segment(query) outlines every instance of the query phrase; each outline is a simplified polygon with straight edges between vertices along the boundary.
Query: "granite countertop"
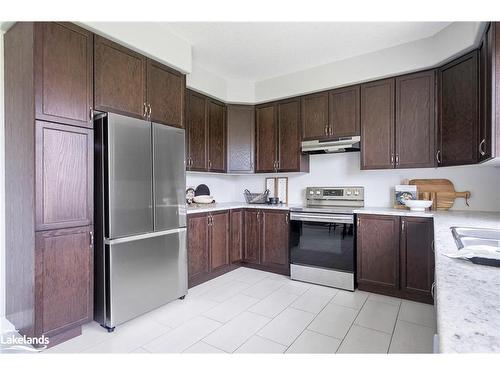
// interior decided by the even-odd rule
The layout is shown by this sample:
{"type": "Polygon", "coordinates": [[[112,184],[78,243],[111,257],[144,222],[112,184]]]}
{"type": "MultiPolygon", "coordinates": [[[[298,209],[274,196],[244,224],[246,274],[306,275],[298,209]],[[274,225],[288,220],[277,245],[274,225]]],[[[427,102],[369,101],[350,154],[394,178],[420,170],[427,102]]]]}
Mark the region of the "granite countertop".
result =
{"type": "Polygon", "coordinates": [[[198,213],[218,211],[223,210],[243,208],[268,209],[289,210],[290,205],[284,204],[273,205],[265,204],[248,204],[245,202],[225,202],[221,203],[217,203],[204,206],[202,205],[191,206],[187,206],[187,215],[191,214],[198,213]]]}
{"type": "Polygon", "coordinates": [[[436,287],[435,292],[437,312],[437,324],[439,339],[439,352],[500,352],[500,268],[478,265],[465,260],[449,258],[443,254],[458,252],[450,227],[457,226],[500,229],[500,213],[496,212],[452,211],[439,211],[434,213],[435,251],[435,275],[436,287]]]}

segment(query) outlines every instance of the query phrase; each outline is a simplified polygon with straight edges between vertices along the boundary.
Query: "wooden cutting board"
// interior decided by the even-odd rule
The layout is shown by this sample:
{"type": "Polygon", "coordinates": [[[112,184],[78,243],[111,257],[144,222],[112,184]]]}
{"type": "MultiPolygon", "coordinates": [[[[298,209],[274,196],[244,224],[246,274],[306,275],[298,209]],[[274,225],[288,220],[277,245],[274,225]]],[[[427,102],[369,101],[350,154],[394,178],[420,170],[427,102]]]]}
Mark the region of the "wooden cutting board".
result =
{"type": "Polygon", "coordinates": [[[432,194],[436,193],[436,202],[432,205],[439,210],[447,210],[452,207],[456,198],[465,198],[467,206],[471,194],[470,191],[460,192],[456,192],[453,183],[447,179],[414,179],[409,181],[409,185],[416,185],[417,187],[418,198],[422,200],[422,194],[428,192],[432,194]]]}

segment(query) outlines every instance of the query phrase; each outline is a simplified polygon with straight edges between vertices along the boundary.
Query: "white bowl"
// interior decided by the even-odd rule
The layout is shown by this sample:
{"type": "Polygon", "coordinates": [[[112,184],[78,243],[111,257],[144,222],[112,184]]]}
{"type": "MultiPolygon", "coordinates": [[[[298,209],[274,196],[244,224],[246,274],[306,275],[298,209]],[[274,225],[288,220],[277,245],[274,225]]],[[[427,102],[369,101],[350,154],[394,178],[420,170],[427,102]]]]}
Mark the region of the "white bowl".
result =
{"type": "Polygon", "coordinates": [[[213,197],[208,195],[201,195],[193,197],[193,201],[196,203],[203,204],[209,204],[213,202],[213,197]]]}
{"type": "Polygon", "coordinates": [[[411,211],[417,211],[421,212],[432,205],[432,200],[404,200],[403,203],[410,208],[411,211]]]}

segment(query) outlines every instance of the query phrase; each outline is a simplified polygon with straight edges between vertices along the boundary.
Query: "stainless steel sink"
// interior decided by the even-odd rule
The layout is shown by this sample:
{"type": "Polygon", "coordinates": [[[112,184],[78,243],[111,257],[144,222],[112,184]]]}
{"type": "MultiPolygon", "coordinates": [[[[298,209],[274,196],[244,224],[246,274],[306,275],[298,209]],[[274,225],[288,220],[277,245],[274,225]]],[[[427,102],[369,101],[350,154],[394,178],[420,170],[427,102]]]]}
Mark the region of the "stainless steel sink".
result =
{"type": "Polygon", "coordinates": [[[463,237],[473,237],[478,238],[489,239],[500,240],[500,228],[499,230],[483,228],[458,227],[451,227],[452,231],[458,236],[463,237]]]}
{"type": "Polygon", "coordinates": [[[458,248],[460,249],[464,247],[476,245],[482,245],[491,246],[497,248],[497,251],[500,251],[500,230],[484,228],[456,227],[451,227],[452,233],[458,248]]]}

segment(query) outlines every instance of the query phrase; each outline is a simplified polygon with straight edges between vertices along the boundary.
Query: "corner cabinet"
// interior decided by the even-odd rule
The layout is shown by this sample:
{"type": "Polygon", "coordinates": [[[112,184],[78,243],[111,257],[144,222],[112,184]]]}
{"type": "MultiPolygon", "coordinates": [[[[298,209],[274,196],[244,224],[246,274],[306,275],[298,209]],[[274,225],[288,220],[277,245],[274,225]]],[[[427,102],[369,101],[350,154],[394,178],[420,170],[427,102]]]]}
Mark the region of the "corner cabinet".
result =
{"type": "Polygon", "coordinates": [[[309,156],[302,154],[300,146],[301,138],[301,110],[299,97],[293,99],[285,100],[257,106],[255,111],[256,127],[256,148],[255,163],[256,167],[255,171],[259,173],[280,172],[309,172],[309,156]]]}
{"type": "Polygon", "coordinates": [[[222,103],[191,90],[187,90],[186,97],[186,116],[187,124],[186,128],[187,132],[186,137],[187,148],[186,165],[187,170],[192,171],[225,172],[227,163],[226,146],[226,106],[222,103]]]}
{"type": "Polygon", "coordinates": [[[422,217],[402,217],[390,215],[374,215],[362,214],[357,216],[357,283],[360,290],[368,291],[432,304],[433,300],[431,290],[434,279],[433,226],[433,219],[422,217]]]}
{"type": "Polygon", "coordinates": [[[227,173],[254,173],[255,144],[255,108],[251,105],[227,105],[227,173]]]}
{"type": "Polygon", "coordinates": [[[479,160],[478,140],[479,118],[479,105],[478,52],[474,51],[445,65],[438,70],[438,141],[436,155],[438,166],[448,166],[474,164],[479,160]]]}

